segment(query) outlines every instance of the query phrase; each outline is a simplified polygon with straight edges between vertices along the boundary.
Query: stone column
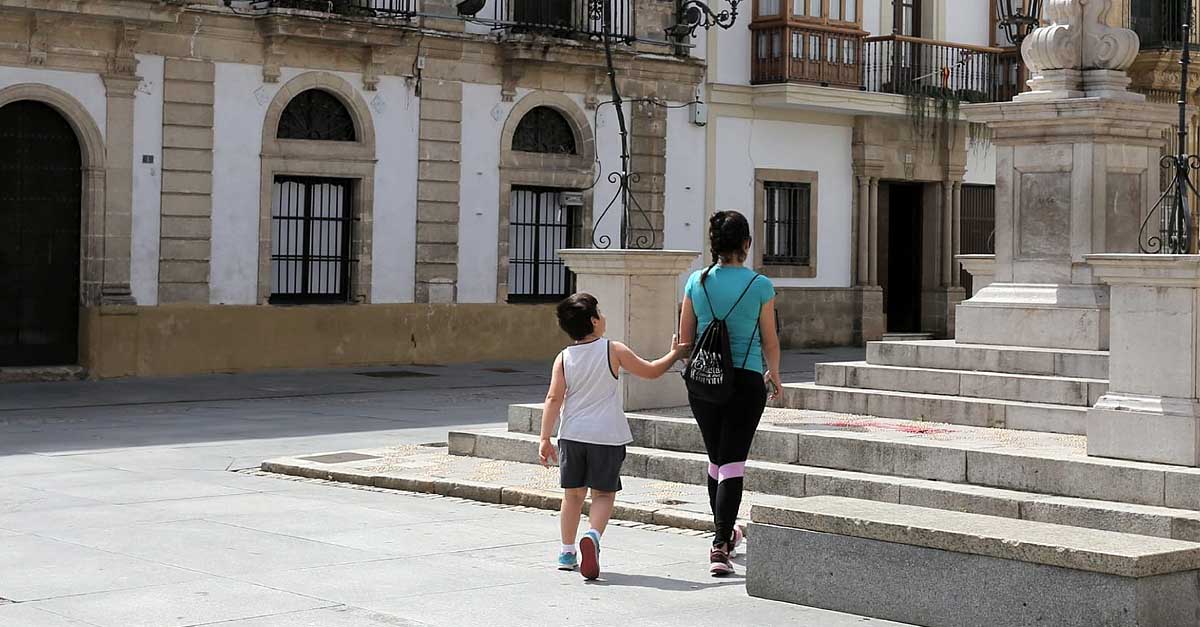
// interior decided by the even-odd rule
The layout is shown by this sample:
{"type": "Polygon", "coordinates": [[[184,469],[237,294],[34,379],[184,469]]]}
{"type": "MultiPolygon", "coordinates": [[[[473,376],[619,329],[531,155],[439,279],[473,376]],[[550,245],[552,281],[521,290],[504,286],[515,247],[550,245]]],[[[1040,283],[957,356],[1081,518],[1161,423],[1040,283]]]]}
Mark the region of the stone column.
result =
{"type": "Polygon", "coordinates": [[[869,262],[871,255],[869,247],[870,243],[870,213],[871,199],[870,192],[871,188],[869,176],[858,176],[857,232],[857,271],[856,275],[857,285],[865,286],[870,284],[870,269],[869,262]]]}
{"type": "Polygon", "coordinates": [[[970,121],[990,124],[997,152],[996,199],[996,280],[957,309],[956,340],[967,343],[1096,350],[1108,348],[1108,288],[1094,279],[1084,257],[1093,253],[1135,252],[1142,215],[1158,198],[1161,133],[1175,115],[1171,108],[1147,104],[1142,96],[1124,90],[1130,81],[1124,71],[1133,62],[1139,48],[1136,33],[1100,22],[1111,1],[1058,0],[1047,6],[1045,18],[1050,23],[1031,34],[1022,44],[1022,54],[1033,75],[1029,91],[1010,102],[967,106],[962,109],[970,121]]]}
{"type": "Polygon", "coordinates": [[[961,252],[961,217],[962,181],[954,181],[952,197],[953,205],[952,218],[953,234],[952,238],[951,269],[952,278],[951,283],[951,287],[961,287],[961,274],[953,263],[953,259],[961,252]]]}
{"type": "Polygon", "coordinates": [[[872,176],[870,180],[868,228],[869,232],[868,250],[869,266],[868,285],[873,286],[879,285],[878,274],[878,207],[879,179],[872,176]]]}
{"type": "Polygon", "coordinates": [[[942,181],[941,186],[943,192],[941,206],[942,213],[941,236],[941,248],[940,271],[943,287],[953,287],[954,261],[953,238],[953,213],[954,209],[953,196],[953,184],[949,181],[942,181]]]}
{"type": "MultiPolygon", "coordinates": [[[[660,357],[668,351],[672,334],[678,331],[679,278],[700,254],[692,251],[570,249],[559,251],[563,261],[576,274],[577,290],[595,295],[608,323],[607,337],[625,343],[640,355],[648,359],[660,357]]],[[[669,372],[659,379],[650,382],[626,374],[620,378],[625,411],[687,405],[686,389],[678,374],[669,372]]]]}
{"type": "Polygon", "coordinates": [[[426,80],[423,84],[419,108],[419,122],[416,239],[417,253],[415,291],[415,301],[421,303],[448,303],[457,301],[461,158],[462,110],[462,83],[453,81],[426,80]]]}
{"type": "Polygon", "coordinates": [[[1096,278],[1111,286],[1111,347],[1108,391],[1087,414],[1088,455],[1200,467],[1200,255],[1124,255],[1091,255],[1086,258],[1096,278]]]}
{"type": "Polygon", "coordinates": [[[135,74],[130,73],[103,76],[106,93],[105,161],[107,170],[105,178],[105,201],[102,231],[103,239],[100,296],[100,305],[122,304],[127,305],[135,304],[130,287],[131,265],[134,93],[140,80],[135,74]]]}

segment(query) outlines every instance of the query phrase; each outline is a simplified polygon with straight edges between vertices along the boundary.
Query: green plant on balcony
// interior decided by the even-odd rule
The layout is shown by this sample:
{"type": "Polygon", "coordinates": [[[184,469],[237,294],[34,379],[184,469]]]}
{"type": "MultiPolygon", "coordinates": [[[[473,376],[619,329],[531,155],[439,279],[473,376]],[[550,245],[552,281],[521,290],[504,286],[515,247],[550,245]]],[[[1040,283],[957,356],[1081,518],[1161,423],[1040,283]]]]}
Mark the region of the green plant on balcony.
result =
{"type": "MultiPolygon", "coordinates": [[[[935,145],[953,138],[955,127],[960,121],[960,106],[964,103],[980,103],[989,101],[987,94],[980,91],[925,84],[918,80],[910,82],[904,91],[906,110],[915,138],[922,140],[927,138],[935,145]]],[[[967,127],[969,142],[972,148],[985,148],[990,144],[991,130],[986,124],[968,123],[967,127]]]]}

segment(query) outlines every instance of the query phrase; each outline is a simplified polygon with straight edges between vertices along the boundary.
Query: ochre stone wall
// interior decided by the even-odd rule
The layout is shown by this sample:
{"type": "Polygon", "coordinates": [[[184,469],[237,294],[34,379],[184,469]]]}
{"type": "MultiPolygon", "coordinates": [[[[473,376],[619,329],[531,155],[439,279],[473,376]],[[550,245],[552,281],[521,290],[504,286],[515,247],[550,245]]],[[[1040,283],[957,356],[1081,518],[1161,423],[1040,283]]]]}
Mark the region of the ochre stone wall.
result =
{"type": "Polygon", "coordinates": [[[489,304],[395,304],[389,305],[264,307],[260,306],[203,306],[169,305],[153,307],[120,306],[85,308],[82,312],[82,363],[91,377],[168,376],[291,368],[318,368],[398,364],[442,364],[515,359],[550,359],[567,344],[567,338],[558,328],[552,306],[489,304]]]}
{"type": "Polygon", "coordinates": [[[776,305],[781,327],[780,340],[784,348],[863,345],[865,341],[879,340],[883,332],[882,296],[879,288],[800,288],[776,287],[776,305]]]}

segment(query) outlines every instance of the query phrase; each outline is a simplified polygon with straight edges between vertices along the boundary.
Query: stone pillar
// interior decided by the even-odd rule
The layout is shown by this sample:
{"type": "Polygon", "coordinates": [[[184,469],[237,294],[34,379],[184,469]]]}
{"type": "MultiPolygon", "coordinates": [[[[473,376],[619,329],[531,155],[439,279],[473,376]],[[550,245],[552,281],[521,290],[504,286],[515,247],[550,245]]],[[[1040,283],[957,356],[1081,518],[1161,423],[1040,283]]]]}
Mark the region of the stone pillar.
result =
{"type": "Polygon", "coordinates": [[[1142,215],[1158,199],[1161,132],[1174,115],[1170,108],[1147,104],[1142,96],[1124,90],[1129,81],[1124,72],[1138,52],[1138,37],[1130,30],[1110,27],[1100,21],[1112,1],[1059,0],[1047,6],[1045,18],[1050,22],[1025,39],[1021,51],[1032,73],[1031,89],[1011,102],[965,106],[962,111],[972,121],[990,124],[997,152],[996,199],[996,280],[958,308],[955,334],[959,342],[1056,348],[1101,350],[1108,347],[1108,288],[1095,280],[1084,257],[1093,253],[1136,252],[1142,215]]]}
{"type": "Polygon", "coordinates": [[[857,285],[869,285],[869,251],[870,197],[870,178],[866,176],[858,176],[857,228],[856,233],[857,260],[856,277],[857,285]]]}
{"type": "Polygon", "coordinates": [[[954,181],[952,199],[953,203],[952,220],[953,233],[952,238],[952,274],[951,287],[961,287],[961,275],[956,265],[953,265],[953,257],[958,255],[961,250],[961,220],[962,181],[954,181]]]}
{"type": "Polygon", "coordinates": [[[879,286],[878,273],[878,206],[879,178],[871,177],[870,182],[868,227],[869,231],[868,250],[869,265],[868,286],[879,286]]]}
{"type": "Polygon", "coordinates": [[[101,270],[100,305],[135,305],[130,286],[131,265],[133,159],[134,94],[140,79],[131,73],[103,76],[106,93],[105,161],[107,169],[105,179],[102,263],[101,270]]]}
{"type": "MultiPolygon", "coordinates": [[[[576,274],[577,290],[590,293],[598,299],[600,309],[607,318],[607,337],[625,343],[640,355],[648,359],[660,357],[668,351],[672,334],[677,332],[679,312],[679,278],[700,254],[692,251],[571,249],[559,251],[563,261],[576,274]]],[[[629,375],[622,375],[621,387],[625,411],[687,405],[686,388],[678,374],[669,372],[659,379],[648,381],[629,375]]]]}
{"type": "Polygon", "coordinates": [[[416,243],[416,267],[415,300],[420,303],[439,302],[453,302],[457,300],[461,160],[462,82],[429,79],[423,82],[419,110],[419,122],[416,243]]]}
{"type": "Polygon", "coordinates": [[[953,196],[953,184],[949,181],[943,181],[941,187],[943,192],[941,204],[941,247],[940,272],[942,280],[941,284],[945,287],[951,287],[954,283],[952,276],[955,272],[953,241],[953,213],[954,209],[953,196]]]}
{"type": "Polygon", "coordinates": [[[1091,255],[1087,258],[1095,277],[1111,286],[1111,347],[1108,391],[1087,414],[1087,434],[1088,455],[1200,467],[1200,255],[1126,255],[1091,255]]]}

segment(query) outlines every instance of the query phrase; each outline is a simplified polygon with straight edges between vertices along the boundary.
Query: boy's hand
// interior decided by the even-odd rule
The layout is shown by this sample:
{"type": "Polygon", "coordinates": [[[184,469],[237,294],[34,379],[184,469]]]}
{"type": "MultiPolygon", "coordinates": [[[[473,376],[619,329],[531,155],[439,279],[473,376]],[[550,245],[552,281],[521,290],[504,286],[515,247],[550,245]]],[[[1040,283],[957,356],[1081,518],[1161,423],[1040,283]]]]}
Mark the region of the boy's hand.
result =
{"type": "Polygon", "coordinates": [[[673,335],[671,343],[671,351],[675,358],[678,359],[685,357],[690,347],[690,343],[680,343],[678,335],[673,335]]]}
{"type": "Polygon", "coordinates": [[[552,461],[557,463],[557,452],[550,439],[547,438],[540,441],[539,450],[539,457],[540,461],[544,467],[549,467],[549,462],[552,461]]]}

